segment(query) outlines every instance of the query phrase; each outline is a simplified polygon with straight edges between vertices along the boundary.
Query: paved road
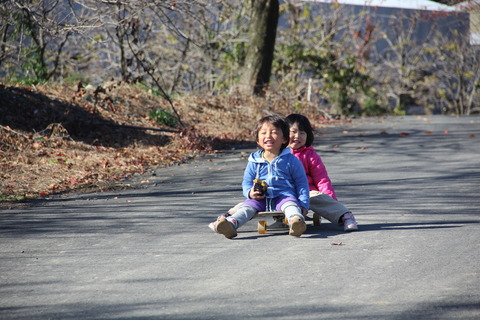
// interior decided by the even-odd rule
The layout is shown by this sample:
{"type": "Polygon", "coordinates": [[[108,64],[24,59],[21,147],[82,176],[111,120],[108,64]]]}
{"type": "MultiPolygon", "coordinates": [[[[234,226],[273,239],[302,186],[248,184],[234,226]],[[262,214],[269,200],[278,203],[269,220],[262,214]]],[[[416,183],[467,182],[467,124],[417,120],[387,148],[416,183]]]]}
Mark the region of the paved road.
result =
{"type": "Polygon", "coordinates": [[[360,224],[360,231],[348,234],[325,220],[320,227],[309,226],[305,235],[295,239],[281,232],[258,236],[255,221],[248,223],[233,241],[213,233],[206,227],[209,222],[241,199],[240,183],[247,156],[253,149],[233,150],[184,165],[156,170],[155,175],[143,178],[142,189],[83,195],[68,195],[47,200],[28,207],[0,211],[0,319],[341,319],[480,319],[480,195],[480,118],[436,116],[354,120],[352,124],[321,127],[316,142],[316,148],[322,155],[340,200],[355,213],[360,224]]]}

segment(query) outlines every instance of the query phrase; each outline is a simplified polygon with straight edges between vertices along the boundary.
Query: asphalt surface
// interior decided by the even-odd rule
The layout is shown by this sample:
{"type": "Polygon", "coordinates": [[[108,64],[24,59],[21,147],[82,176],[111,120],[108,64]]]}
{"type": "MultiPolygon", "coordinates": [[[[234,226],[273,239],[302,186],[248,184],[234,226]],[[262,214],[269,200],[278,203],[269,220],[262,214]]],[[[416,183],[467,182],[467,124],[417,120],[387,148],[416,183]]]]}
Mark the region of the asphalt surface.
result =
{"type": "Polygon", "coordinates": [[[241,229],[237,238],[230,240],[212,232],[206,225],[242,199],[240,184],[247,155],[255,149],[231,150],[174,167],[156,169],[155,174],[130,182],[141,189],[91,194],[63,195],[25,206],[0,211],[0,319],[343,319],[480,319],[480,167],[480,117],[412,116],[383,119],[357,119],[350,124],[325,126],[318,129],[315,146],[325,162],[339,199],[356,214],[360,231],[349,233],[323,219],[321,227],[310,226],[302,237],[295,239],[282,230],[260,236],[256,231],[256,221],[251,221],[241,229]]]}

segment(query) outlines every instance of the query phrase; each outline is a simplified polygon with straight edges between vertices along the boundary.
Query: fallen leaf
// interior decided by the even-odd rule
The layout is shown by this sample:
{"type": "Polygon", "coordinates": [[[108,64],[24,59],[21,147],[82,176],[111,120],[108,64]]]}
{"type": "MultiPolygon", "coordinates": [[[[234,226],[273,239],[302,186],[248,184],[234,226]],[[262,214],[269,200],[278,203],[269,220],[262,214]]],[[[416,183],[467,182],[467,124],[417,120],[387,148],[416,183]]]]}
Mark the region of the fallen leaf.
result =
{"type": "Polygon", "coordinates": [[[55,184],[51,184],[48,188],[51,190],[55,190],[59,188],[59,185],[55,184]]]}
{"type": "Polygon", "coordinates": [[[434,132],[430,131],[424,131],[425,134],[431,134],[434,132]]]}
{"type": "Polygon", "coordinates": [[[403,132],[401,134],[400,132],[400,137],[405,137],[411,135],[409,133],[403,132]]]}

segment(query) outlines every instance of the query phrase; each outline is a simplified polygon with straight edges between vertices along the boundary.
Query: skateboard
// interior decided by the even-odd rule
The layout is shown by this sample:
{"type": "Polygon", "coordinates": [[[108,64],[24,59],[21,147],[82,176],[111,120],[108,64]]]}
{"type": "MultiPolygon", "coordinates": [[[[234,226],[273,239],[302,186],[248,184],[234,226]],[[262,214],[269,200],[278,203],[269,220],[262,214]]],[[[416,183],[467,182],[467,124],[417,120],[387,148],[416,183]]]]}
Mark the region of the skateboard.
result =
{"type": "MultiPolygon", "coordinates": [[[[274,223],[268,226],[266,220],[259,220],[257,228],[259,234],[267,234],[267,228],[281,229],[288,228],[288,222],[285,217],[284,213],[281,211],[263,211],[261,212],[257,212],[253,218],[259,217],[262,218],[269,217],[273,217],[274,223]]],[[[253,182],[254,184],[253,189],[263,195],[267,192],[268,186],[266,182],[260,179],[254,179],[253,182]]],[[[320,215],[316,213],[313,213],[313,218],[305,217],[305,221],[313,221],[313,226],[320,226],[320,215]]],[[[231,213],[229,209],[229,214],[231,213]]],[[[230,209],[234,210],[235,208],[230,209]]]]}
{"type": "MultiPolygon", "coordinates": [[[[288,228],[288,222],[285,217],[284,213],[281,211],[265,211],[261,212],[257,212],[254,218],[258,218],[262,219],[258,221],[257,229],[259,234],[267,234],[267,228],[272,229],[279,229],[288,228]],[[267,217],[272,217],[274,221],[274,224],[267,225],[267,221],[261,218],[265,218],[267,217]]],[[[321,222],[321,216],[317,213],[313,213],[313,217],[308,217],[310,216],[305,217],[305,221],[313,221],[313,226],[320,226],[321,222]]]]}

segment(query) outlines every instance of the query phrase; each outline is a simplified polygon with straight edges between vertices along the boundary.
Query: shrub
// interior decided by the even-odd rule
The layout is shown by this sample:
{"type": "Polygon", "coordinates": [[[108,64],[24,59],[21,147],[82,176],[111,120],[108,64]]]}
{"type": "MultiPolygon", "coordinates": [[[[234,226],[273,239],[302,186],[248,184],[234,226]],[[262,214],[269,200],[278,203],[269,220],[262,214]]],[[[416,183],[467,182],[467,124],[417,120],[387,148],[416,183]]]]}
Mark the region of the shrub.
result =
{"type": "Polygon", "coordinates": [[[151,110],[149,114],[150,118],[156,122],[161,125],[165,125],[169,127],[176,127],[178,126],[178,122],[176,118],[170,113],[167,111],[163,109],[157,108],[155,108],[151,110]]]}

